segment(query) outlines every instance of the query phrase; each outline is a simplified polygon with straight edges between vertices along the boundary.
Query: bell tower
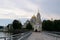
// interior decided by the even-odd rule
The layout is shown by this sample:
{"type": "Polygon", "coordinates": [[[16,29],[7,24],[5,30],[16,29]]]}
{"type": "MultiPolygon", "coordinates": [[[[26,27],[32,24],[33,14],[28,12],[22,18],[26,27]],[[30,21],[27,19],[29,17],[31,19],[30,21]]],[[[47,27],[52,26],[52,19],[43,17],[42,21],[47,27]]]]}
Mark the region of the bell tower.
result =
{"type": "Polygon", "coordinates": [[[36,16],[34,14],[30,21],[34,29],[34,31],[42,31],[42,27],[41,16],[39,12],[39,9],[36,16]]]}
{"type": "Polygon", "coordinates": [[[37,17],[36,21],[37,19],[36,26],[38,31],[42,31],[42,27],[41,16],[39,12],[39,11],[38,9],[37,17]]]}
{"type": "Polygon", "coordinates": [[[37,18],[37,23],[39,23],[40,25],[41,21],[41,16],[39,12],[39,11],[38,9],[37,18]]]}

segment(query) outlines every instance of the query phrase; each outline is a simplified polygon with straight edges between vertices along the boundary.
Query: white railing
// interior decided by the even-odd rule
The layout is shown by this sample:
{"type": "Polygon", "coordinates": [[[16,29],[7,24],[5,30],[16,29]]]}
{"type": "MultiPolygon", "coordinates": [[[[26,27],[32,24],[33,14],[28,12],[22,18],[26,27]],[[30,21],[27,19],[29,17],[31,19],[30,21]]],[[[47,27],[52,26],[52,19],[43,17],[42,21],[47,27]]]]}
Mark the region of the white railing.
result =
{"type": "Polygon", "coordinates": [[[60,40],[60,35],[55,34],[47,32],[46,34],[50,36],[51,36],[52,40],[60,40]]]}
{"type": "Polygon", "coordinates": [[[0,37],[0,40],[15,40],[13,39],[17,40],[21,40],[26,38],[33,32],[26,32],[24,33],[20,34],[22,33],[18,34],[16,34],[9,37],[0,37]]]}
{"type": "Polygon", "coordinates": [[[30,32],[24,35],[20,37],[22,38],[19,38],[19,40],[25,40],[33,33],[31,32],[30,32]]]}

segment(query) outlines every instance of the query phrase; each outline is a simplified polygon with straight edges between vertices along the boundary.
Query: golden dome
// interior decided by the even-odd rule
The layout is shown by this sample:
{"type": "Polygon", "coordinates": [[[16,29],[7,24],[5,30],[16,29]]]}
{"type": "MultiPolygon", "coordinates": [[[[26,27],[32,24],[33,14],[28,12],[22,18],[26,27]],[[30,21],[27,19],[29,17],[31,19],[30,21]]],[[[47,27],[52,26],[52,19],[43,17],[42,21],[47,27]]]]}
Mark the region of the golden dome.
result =
{"type": "Polygon", "coordinates": [[[36,18],[35,14],[34,16],[33,14],[32,18],[36,18]]]}

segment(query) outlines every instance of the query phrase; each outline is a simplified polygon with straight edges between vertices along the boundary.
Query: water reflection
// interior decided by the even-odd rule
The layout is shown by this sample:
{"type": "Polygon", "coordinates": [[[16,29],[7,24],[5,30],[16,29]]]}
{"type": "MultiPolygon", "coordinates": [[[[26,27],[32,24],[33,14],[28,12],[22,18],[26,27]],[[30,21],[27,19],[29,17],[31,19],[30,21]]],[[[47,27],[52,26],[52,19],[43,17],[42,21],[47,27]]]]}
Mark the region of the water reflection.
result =
{"type": "MultiPolygon", "coordinates": [[[[19,34],[18,36],[12,36],[10,33],[0,32],[0,37],[6,37],[6,40],[17,40],[19,38],[19,34]]],[[[4,40],[5,39],[0,39],[0,40],[4,40]]]]}
{"type": "Polygon", "coordinates": [[[12,35],[10,33],[0,32],[0,37],[8,37],[12,35]]]}

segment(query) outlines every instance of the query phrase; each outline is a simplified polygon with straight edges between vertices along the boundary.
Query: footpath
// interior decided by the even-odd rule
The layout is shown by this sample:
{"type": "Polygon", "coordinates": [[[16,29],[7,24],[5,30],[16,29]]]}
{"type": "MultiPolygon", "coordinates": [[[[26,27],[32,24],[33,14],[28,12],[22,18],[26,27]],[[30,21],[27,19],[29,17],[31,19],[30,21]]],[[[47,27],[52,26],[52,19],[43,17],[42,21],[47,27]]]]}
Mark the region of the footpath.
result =
{"type": "Polygon", "coordinates": [[[55,37],[50,35],[48,35],[43,32],[34,32],[26,39],[29,40],[60,40],[60,38],[55,37]]]}

